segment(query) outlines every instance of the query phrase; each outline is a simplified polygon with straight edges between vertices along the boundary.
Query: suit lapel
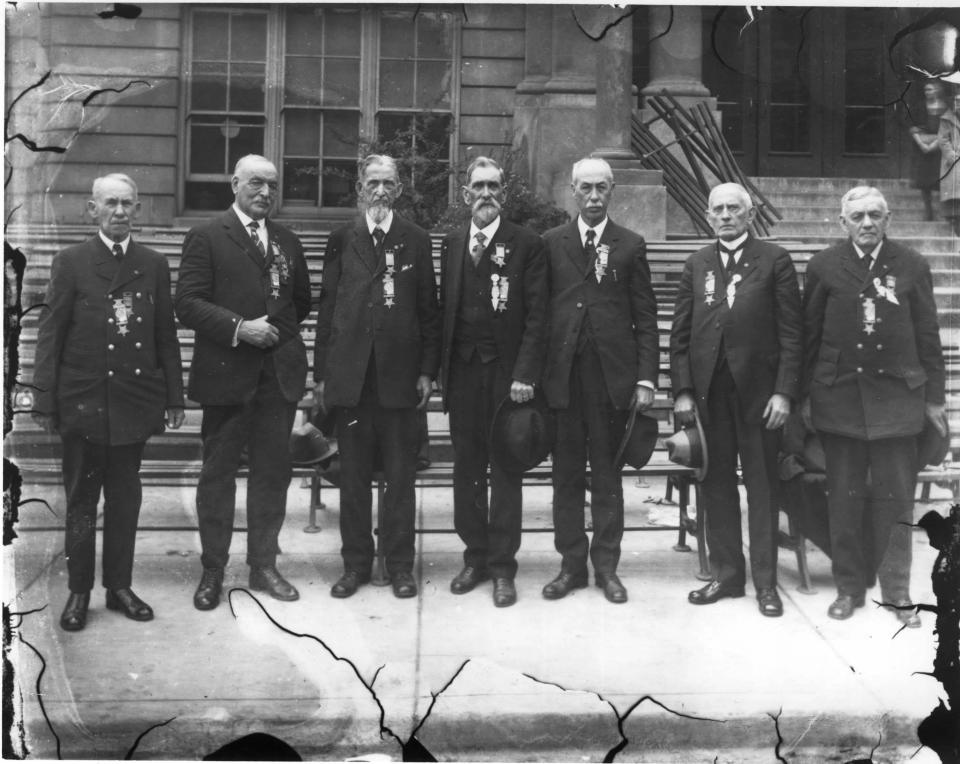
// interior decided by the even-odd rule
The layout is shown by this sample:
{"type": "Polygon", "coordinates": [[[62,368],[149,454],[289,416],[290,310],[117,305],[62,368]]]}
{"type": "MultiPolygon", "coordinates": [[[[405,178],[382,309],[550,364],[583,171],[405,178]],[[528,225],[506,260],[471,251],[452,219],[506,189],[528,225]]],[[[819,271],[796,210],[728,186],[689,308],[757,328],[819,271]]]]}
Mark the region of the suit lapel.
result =
{"type": "Polygon", "coordinates": [[[367,227],[365,217],[361,217],[355,226],[353,240],[353,249],[356,256],[371,273],[375,273],[377,266],[377,258],[372,238],[367,227]]]}
{"type": "Polygon", "coordinates": [[[120,270],[120,264],[109,248],[104,244],[99,235],[96,235],[90,242],[92,260],[94,268],[99,277],[112,284],[120,270]]]}
{"type": "Polygon", "coordinates": [[[744,243],[741,251],[741,255],[734,269],[733,275],[740,275],[741,279],[741,283],[746,281],[756,273],[758,272],[757,264],[760,256],[759,249],[756,245],[756,241],[752,236],[748,236],[744,243]]]}
{"type": "MultiPolygon", "coordinates": [[[[111,282],[110,289],[111,292],[120,288],[141,277],[143,273],[144,258],[138,246],[131,239],[122,262],[118,263],[118,267],[111,282]]],[[[116,259],[111,252],[110,257],[116,261],[116,259]]]]}
{"type": "Polygon", "coordinates": [[[453,306],[449,314],[455,316],[459,308],[459,300],[466,247],[466,240],[470,230],[468,224],[467,228],[454,231],[451,235],[447,252],[447,262],[445,263],[447,275],[445,287],[446,293],[444,297],[446,305],[453,306]]]}
{"type": "Polygon", "coordinates": [[[566,228],[563,235],[565,252],[583,278],[586,278],[589,272],[589,264],[586,257],[580,235],[576,219],[566,228]]]}
{"type": "Polygon", "coordinates": [[[871,272],[872,277],[880,278],[882,282],[887,273],[895,267],[895,259],[898,254],[897,248],[889,240],[884,239],[880,254],[871,272]]]}
{"type": "Polygon", "coordinates": [[[231,208],[223,217],[223,223],[227,236],[262,270],[266,268],[266,263],[263,256],[257,248],[247,230],[242,224],[239,218],[231,208]]]}

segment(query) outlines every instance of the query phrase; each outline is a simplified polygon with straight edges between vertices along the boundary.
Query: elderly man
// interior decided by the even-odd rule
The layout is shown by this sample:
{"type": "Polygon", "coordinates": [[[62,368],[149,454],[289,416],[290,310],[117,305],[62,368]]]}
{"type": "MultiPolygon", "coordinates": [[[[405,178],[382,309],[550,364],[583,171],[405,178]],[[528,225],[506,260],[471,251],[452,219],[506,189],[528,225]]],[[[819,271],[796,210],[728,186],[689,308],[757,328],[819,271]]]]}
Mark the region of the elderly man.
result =
{"type": "Polygon", "coordinates": [[[218,217],[189,231],[185,239],[175,302],[177,315],[184,325],[195,330],[196,339],[187,395],[202,405],[203,464],[197,490],[197,509],[202,550],[202,576],[193,598],[196,609],[209,610],[218,606],[233,529],[237,472],[245,446],[249,457],[247,496],[247,558],[250,586],[284,602],[298,599],[298,591],[277,571],[278,537],[285,515],[287,490],[292,475],[288,444],[298,402],[305,391],[307,360],[299,326],[311,309],[309,276],[300,241],[291,231],[267,218],[277,196],[277,172],[275,166],[263,156],[247,155],[237,162],[231,182],[235,203],[218,217]]]}
{"type": "Polygon", "coordinates": [[[883,602],[902,608],[895,611],[902,622],[914,626],[909,590],[910,556],[909,534],[918,466],[916,440],[927,418],[941,435],[946,435],[945,372],[930,267],[920,254],[884,236],[891,216],[885,199],[878,189],[859,185],[843,195],[839,221],[849,240],[816,254],[808,265],[804,300],[806,385],[809,395],[803,414],[821,436],[825,455],[833,575],[838,595],[827,611],[830,618],[847,619],[865,602],[867,571],[865,545],[872,542],[873,560],[885,560],[878,573],[883,602]],[[862,533],[864,511],[872,512],[873,539],[867,541],[862,533]],[[884,555],[890,543],[899,554],[884,555]]]}
{"type": "Polygon", "coordinates": [[[684,267],[676,300],[670,345],[672,384],[675,396],[675,414],[680,424],[692,424],[698,410],[706,437],[709,466],[699,491],[706,517],[708,542],[713,581],[688,595],[691,604],[711,604],[725,597],[743,597],[745,584],[745,560],[742,547],[740,498],[737,475],[738,453],[747,495],[751,571],[760,613],[771,618],[781,616],[784,610],[776,588],[778,497],[778,451],[782,427],[799,392],[802,351],[802,319],[797,275],[788,251],[754,238],[747,230],[756,212],[749,194],[739,184],[725,183],[711,189],[706,217],[718,240],[690,256],[684,267]]]}
{"type": "Polygon", "coordinates": [[[181,360],[171,299],[169,270],[166,257],[131,240],[130,227],[140,210],[136,184],[128,175],[112,174],[96,179],[86,208],[100,229],[92,239],[64,250],[54,258],[37,343],[34,383],[37,393],[33,418],[48,432],[59,432],[63,443],[63,474],[67,505],[65,554],[68,568],[70,595],[59,623],[65,631],[84,629],[94,580],[97,509],[102,489],[104,497],[102,583],[106,590],[106,607],[139,622],[153,619],[153,610],[130,589],[142,490],[139,472],[145,441],[166,426],[179,429],[184,419],[181,360]]]}
{"type": "Polygon", "coordinates": [[[515,604],[516,554],[520,546],[522,523],[522,474],[505,471],[488,451],[488,438],[497,406],[508,396],[517,402],[530,401],[541,376],[546,328],[547,275],[542,243],[535,233],[502,219],[505,176],[497,161],[479,156],[469,165],[462,197],[473,213],[469,227],[450,234],[443,241],[441,259],[441,293],[443,316],[441,380],[445,410],[449,411],[454,458],[454,526],[465,545],[463,570],[451,581],[451,592],[465,594],[492,575],[494,580],[493,601],[498,608],[515,604]],[[488,501],[487,465],[490,469],[490,496],[488,501]]]}
{"type": "Polygon", "coordinates": [[[584,158],[572,166],[571,191],[580,213],[575,221],[547,231],[543,238],[547,246],[550,277],[550,331],[544,387],[549,405],[558,416],[553,465],[555,547],[562,557],[560,574],[543,588],[543,597],[556,600],[587,584],[588,543],[584,525],[587,458],[591,468],[591,505],[593,536],[589,551],[597,584],[611,603],[627,602],[627,591],[616,574],[624,525],[621,465],[613,463],[631,408],[644,412],[652,405],[659,364],[656,304],[642,237],[612,222],[606,214],[615,185],[610,165],[602,159],[584,158]]]}
{"type": "Polygon", "coordinates": [[[347,598],[370,579],[374,553],[371,524],[371,483],[375,454],[379,454],[386,480],[381,541],[394,595],[399,598],[415,597],[418,589],[412,574],[414,560],[415,476],[419,435],[418,412],[426,406],[439,365],[440,321],[430,239],[426,231],[394,214],[393,207],[402,190],[395,161],[388,156],[370,155],[360,163],[357,190],[363,216],[331,233],[326,250],[316,339],[314,373],[316,406],[336,408],[341,462],[340,493],[340,524],[344,573],[331,589],[332,597],[347,598]]]}

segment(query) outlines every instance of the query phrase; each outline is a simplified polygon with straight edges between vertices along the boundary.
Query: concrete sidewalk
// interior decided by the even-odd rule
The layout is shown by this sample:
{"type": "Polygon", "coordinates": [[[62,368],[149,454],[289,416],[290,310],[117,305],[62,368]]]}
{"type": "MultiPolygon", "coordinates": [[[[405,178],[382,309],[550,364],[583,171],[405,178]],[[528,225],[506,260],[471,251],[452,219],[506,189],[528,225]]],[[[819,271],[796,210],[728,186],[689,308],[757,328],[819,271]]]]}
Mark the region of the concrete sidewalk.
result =
{"type": "MultiPolygon", "coordinates": [[[[245,591],[244,534],[236,533],[225,586],[234,590],[215,612],[198,612],[190,603],[200,570],[192,488],[146,488],[133,587],[156,611],[155,621],[138,624],[104,608],[102,589],[95,590],[86,630],[67,634],[57,624],[68,591],[62,549],[63,492],[57,486],[25,487],[23,498],[46,498],[54,514],[37,502],[21,507],[20,536],[6,558],[5,599],[16,612],[45,608],[16,620],[11,656],[29,757],[123,759],[142,733],[134,758],[198,759],[238,737],[260,730],[282,738],[308,760],[377,755],[399,760],[412,733],[436,759],[598,761],[626,738],[617,761],[773,761],[778,753],[791,761],[845,761],[872,755],[874,761],[904,761],[917,750],[915,727],[935,706],[942,687],[928,675],[936,649],[932,615],[923,614],[923,628],[899,632],[895,617],[869,603],[848,622],[832,621],[825,613],[834,596],[828,558],[811,546],[810,561],[817,594],[799,594],[794,555],[780,550],[780,585],[786,612],[780,620],[760,617],[749,585],[747,597],[696,609],[685,601],[688,591],[698,587],[696,554],[674,552],[675,532],[630,532],[625,537],[619,573],[631,596],[627,605],[612,605],[592,586],[554,603],[542,599],[540,589],[560,568],[551,533],[525,533],[519,557],[518,604],[505,610],[493,607],[490,583],[462,597],[449,593],[449,581],[461,566],[461,543],[454,534],[418,535],[418,599],[397,600],[389,588],[364,587],[348,601],[330,598],[329,589],[340,573],[337,491],[325,491],[320,534],[305,534],[309,491],[293,481],[279,567],[302,593],[298,603],[282,603],[245,591]]],[[[627,526],[675,524],[676,508],[654,503],[664,495],[664,482],[625,480],[627,526]]],[[[449,488],[418,489],[420,528],[452,529],[449,488]]],[[[935,555],[922,532],[914,532],[913,596],[917,602],[933,602],[929,575],[935,555]]],[[[550,489],[526,489],[525,529],[550,525],[550,489]]],[[[942,500],[916,508],[946,511],[950,499],[941,491],[942,500]]],[[[932,753],[923,749],[911,762],[933,761],[932,753]]]]}

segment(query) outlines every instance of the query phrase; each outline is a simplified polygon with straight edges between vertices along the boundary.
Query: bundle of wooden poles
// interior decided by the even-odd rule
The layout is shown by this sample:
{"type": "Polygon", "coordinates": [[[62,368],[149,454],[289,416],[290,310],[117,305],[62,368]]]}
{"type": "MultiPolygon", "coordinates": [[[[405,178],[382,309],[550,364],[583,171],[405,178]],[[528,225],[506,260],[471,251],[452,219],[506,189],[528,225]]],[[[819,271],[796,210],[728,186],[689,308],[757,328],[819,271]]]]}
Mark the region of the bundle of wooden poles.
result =
{"type": "Polygon", "coordinates": [[[714,234],[704,218],[710,189],[716,182],[733,182],[741,185],[752,195],[757,212],[751,227],[754,235],[769,236],[770,228],[783,216],[743,173],[706,104],[702,102],[687,108],[682,105],[667,91],[663,90],[660,95],[648,97],[645,103],[657,114],[655,118],[645,123],[634,114],[632,121],[632,148],[646,168],[661,170],[667,190],[689,216],[695,227],[709,237],[714,234]],[[671,129],[676,139],[665,145],[650,129],[650,125],[661,120],[671,129]],[[675,145],[679,146],[689,168],[682,163],[669,149],[675,145]],[[710,173],[717,181],[707,181],[704,171],[710,173]]]}

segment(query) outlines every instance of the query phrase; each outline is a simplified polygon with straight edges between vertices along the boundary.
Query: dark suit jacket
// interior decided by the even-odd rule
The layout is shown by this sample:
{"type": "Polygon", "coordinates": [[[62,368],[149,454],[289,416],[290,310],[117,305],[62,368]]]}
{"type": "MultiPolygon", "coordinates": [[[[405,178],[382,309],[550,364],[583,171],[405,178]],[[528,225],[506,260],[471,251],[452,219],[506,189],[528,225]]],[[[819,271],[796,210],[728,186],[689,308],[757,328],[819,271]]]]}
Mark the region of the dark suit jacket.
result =
{"type": "MultiPolygon", "coordinates": [[[[501,216],[497,232],[487,244],[487,251],[493,255],[499,242],[507,248],[504,265],[499,273],[510,281],[505,311],[493,311],[494,332],[498,350],[498,360],[505,378],[533,385],[540,384],[546,343],[548,282],[543,243],[536,232],[510,222],[501,216]]],[[[448,381],[455,339],[456,321],[461,297],[464,266],[469,255],[466,249],[470,226],[447,235],[442,243],[440,296],[443,315],[441,373],[441,383],[445,409],[448,401],[448,381]]]]}
{"type": "Polygon", "coordinates": [[[593,264],[584,265],[583,249],[577,225],[575,221],[552,229],[544,234],[550,266],[550,335],[544,388],[550,407],[565,408],[569,405],[569,380],[584,317],[589,312],[589,321],[610,398],[617,410],[628,408],[636,383],[642,379],[657,384],[659,358],[656,304],[642,237],[608,220],[601,239],[596,244],[609,246],[607,271],[601,281],[597,283],[593,264]]]}
{"type": "Polygon", "coordinates": [[[36,410],[57,416],[60,434],[79,435],[93,442],[117,445],[142,442],[164,428],[164,409],[184,406],[181,361],[171,300],[169,266],[164,256],[131,240],[123,261],[119,263],[98,235],[83,243],[67,248],[54,258],[37,344],[34,384],[37,388],[36,410]],[[118,319],[118,303],[130,307],[125,326],[118,319]]]}
{"type": "Polygon", "coordinates": [[[922,431],[926,402],[943,404],[945,393],[945,373],[930,266],[919,253],[886,238],[878,260],[866,277],[850,240],[817,253],[807,267],[804,307],[807,384],[815,427],[822,431],[865,440],[913,435],[922,431]],[[871,334],[865,333],[862,314],[864,297],[873,299],[877,319],[871,334]],[[894,289],[898,305],[878,296],[873,279],[894,289]]]}
{"type": "Polygon", "coordinates": [[[298,327],[308,314],[311,306],[309,276],[300,241],[293,232],[271,221],[267,221],[270,250],[265,261],[232,208],[213,220],[190,230],[185,238],[175,301],[177,316],[184,325],[196,331],[195,349],[190,371],[188,396],[203,405],[234,405],[246,402],[254,396],[262,367],[268,355],[272,355],[278,379],[287,401],[299,401],[305,389],[307,365],[306,352],[298,327]],[[236,347],[230,346],[240,319],[252,320],[264,315],[279,329],[280,343],[272,348],[262,349],[241,341],[236,347]],[[290,277],[280,285],[278,298],[272,297],[270,265],[283,257],[290,277]]]}
{"type": "Polygon", "coordinates": [[[393,221],[384,242],[384,255],[378,260],[365,217],[332,232],[326,248],[315,351],[314,378],[325,383],[324,398],[328,406],[355,406],[359,401],[371,352],[375,354],[379,401],[386,408],[414,407],[419,401],[416,384],[419,375],[436,378],[440,352],[440,320],[430,238],[424,230],[394,214],[393,221]],[[394,303],[390,308],[384,303],[383,284],[388,249],[394,252],[394,303]]]}
{"type": "Polygon", "coordinates": [[[797,275],[789,253],[782,248],[748,236],[735,271],[743,279],[737,284],[733,307],[728,307],[723,271],[715,242],[690,256],[684,266],[676,299],[670,344],[672,388],[675,396],[684,390],[694,393],[701,417],[707,417],[706,402],[721,343],[743,407],[745,421],[760,424],[765,406],[772,394],[783,394],[794,400],[798,399],[802,358],[802,317],[797,275]],[[707,276],[711,271],[715,284],[712,304],[707,304],[706,290],[707,276]]]}

